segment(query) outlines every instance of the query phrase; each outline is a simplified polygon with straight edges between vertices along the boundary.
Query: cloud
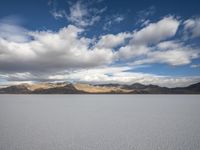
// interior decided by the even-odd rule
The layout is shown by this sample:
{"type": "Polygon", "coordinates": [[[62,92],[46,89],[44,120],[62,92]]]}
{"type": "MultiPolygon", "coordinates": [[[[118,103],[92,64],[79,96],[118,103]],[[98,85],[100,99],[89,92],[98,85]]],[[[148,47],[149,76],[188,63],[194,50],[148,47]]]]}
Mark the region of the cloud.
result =
{"type": "Polygon", "coordinates": [[[186,36],[188,38],[193,38],[200,37],[200,18],[195,18],[193,19],[189,19],[184,22],[185,37],[186,36]]]}
{"type": "Polygon", "coordinates": [[[172,17],[166,17],[156,23],[152,23],[138,31],[132,32],[124,32],[116,34],[109,34],[100,36],[96,43],[92,40],[81,35],[84,30],[80,28],[70,25],[61,29],[57,32],[47,31],[29,32],[29,38],[32,38],[33,40],[20,43],[11,40],[9,35],[7,39],[0,37],[0,49],[1,53],[0,66],[2,70],[12,71],[18,70],[23,71],[38,70],[59,70],[73,68],[88,68],[113,63],[117,60],[132,60],[133,64],[156,63],[165,63],[177,66],[191,63],[192,59],[200,57],[198,51],[193,49],[192,47],[171,41],[161,42],[157,45],[156,43],[162,40],[165,40],[170,37],[174,36],[178,27],[179,23],[177,20],[172,17]],[[143,57],[140,59],[134,61],[133,57],[143,57]],[[148,46],[149,43],[154,43],[154,46],[148,46]]]}
{"type": "Polygon", "coordinates": [[[144,26],[149,22],[149,18],[155,14],[156,10],[155,6],[151,6],[146,9],[142,10],[138,12],[137,11],[136,17],[137,15],[136,20],[137,18],[136,24],[142,24],[140,25],[144,26]]]}
{"type": "Polygon", "coordinates": [[[56,80],[68,80],[82,82],[100,84],[112,83],[125,84],[139,83],[144,84],[154,84],[162,86],[170,87],[185,86],[198,82],[200,78],[198,77],[180,77],[164,76],[160,76],[152,74],[135,72],[128,72],[128,70],[133,68],[127,67],[100,67],[102,68],[90,69],[86,69],[88,70],[83,69],[81,70],[70,72],[67,74],[61,75],[49,76],[49,79],[56,80]]]}
{"type": "Polygon", "coordinates": [[[119,23],[124,20],[124,16],[120,15],[116,15],[115,17],[114,15],[114,22],[115,22],[119,23]]]}
{"type": "Polygon", "coordinates": [[[52,5],[53,1],[54,0],[48,0],[47,5],[50,5],[48,6],[52,5]]]}
{"type": "Polygon", "coordinates": [[[165,17],[159,21],[155,23],[152,23],[150,24],[138,31],[134,31],[134,32],[131,39],[127,45],[123,46],[119,49],[118,58],[121,59],[128,59],[134,57],[148,54],[153,48],[152,49],[152,44],[156,45],[159,42],[163,40],[165,40],[174,36],[175,35],[179,25],[180,24],[179,21],[174,18],[170,16],[171,17],[165,17]]]}
{"type": "Polygon", "coordinates": [[[142,44],[154,44],[160,41],[165,40],[169,38],[174,36],[176,33],[180,23],[179,22],[178,20],[171,16],[169,17],[165,17],[161,20],[155,23],[152,23],[145,27],[139,31],[136,31],[133,36],[132,43],[137,44],[135,45],[142,44]]]}
{"type": "Polygon", "coordinates": [[[164,76],[160,76],[153,74],[144,73],[129,71],[135,69],[127,66],[115,67],[108,67],[104,66],[106,67],[98,67],[89,69],[69,70],[67,71],[49,75],[45,74],[35,75],[28,72],[23,73],[7,74],[3,76],[0,74],[1,78],[5,79],[7,80],[7,84],[12,83],[21,83],[39,81],[46,81],[50,82],[55,81],[72,81],[89,83],[96,84],[106,84],[110,83],[125,84],[139,83],[149,85],[147,84],[152,84],[169,87],[177,87],[177,86],[181,87],[188,86],[188,85],[193,84],[199,81],[200,77],[196,76],[188,77],[182,77],[164,76]]]}
{"type": "Polygon", "coordinates": [[[66,12],[67,11],[58,9],[58,4],[57,0],[48,0],[48,3],[47,3],[50,8],[51,8],[50,13],[56,20],[61,19],[66,17],[66,12]]]}
{"type": "Polygon", "coordinates": [[[103,30],[109,30],[110,28],[113,24],[117,24],[123,21],[125,18],[124,16],[119,14],[115,14],[115,15],[110,16],[105,19],[106,21],[106,22],[103,27],[103,30]]]}
{"type": "Polygon", "coordinates": [[[189,67],[193,68],[200,68],[200,64],[194,64],[189,67]]]}
{"type": "Polygon", "coordinates": [[[11,81],[25,81],[29,79],[33,79],[33,75],[29,72],[22,72],[24,73],[20,73],[6,74],[5,74],[1,76],[5,79],[7,79],[11,81]]]}
{"type": "Polygon", "coordinates": [[[126,39],[131,37],[132,36],[131,33],[127,33],[125,32],[123,33],[119,33],[115,35],[113,34],[109,34],[101,36],[99,40],[95,46],[99,48],[106,48],[111,49],[116,47],[124,43],[126,39]]]}
{"type": "Polygon", "coordinates": [[[160,63],[165,63],[174,66],[184,65],[189,64],[191,63],[193,59],[199,58],[200,52],[196,49],[193,48],[189,46],[187,46],[182,43],[174,41],[166,41],[160,43],[151,49],[153,49],[153,51],[149,51],[144,59],[141,59],[134,62],[134,64],[141,64],[160,63]]]}
{"type": "Polygon", "coordinates": [[[121,47],[118,52],[117,58],[123,60],[134,58],[140,56],[146,55],[150,50],[150,48],[145,45],[127,45],[122,47],[121,47]]]}
{"type": "Polygon", "coordinates": [[[30,32],[29,35],[34,39],[28,42],[22,43],[13,42],[0,38],[0,67],[1,71],[32,71],[53,70],[51,71],[73,68],[81,68],[94,67],[99,65],[108,64],[112,62],[113,56],[112,50],[96,48],[90,49],[89,46],[93,40],[78,36],[83,32],[83,29],[78,28],[72,25],[68,25],[70,26],[63,28],[58,32],[47,31],[35,32],[30,32]]]}
{"type": "Polygon", "coordinates": [[[56,11],[58,10],[54,10],[50,11],[50,12],[55,19],[60,19],[65,17],[66,16],[66,12],[63,10],[56,11]]]}
{"type": "Polygon", "coordinates": [[[29,40],[30,40],[27,34],[27,30],[25,28],[21,27],[21,22],[19,17],[15,16],[9,16],[7,17],[6,17],[2,19],[0,19],[0,37],[9,41],[18,42],[25,42],[29,40]]]}
{"type": "Polygon", "coordinates": [[[105,7],[101,9],[97,9],[93,7],[90,6],[89,3],[84,3],[81,1],[77,1],[77,2],[70,5],[69,12],[66,17],[67,17],[68,21],[77,26],[83,27],[90,26],[97,22],[101,19],[100,14],[102,14],[106,9],[106,7],[105,7]]]}
{"type": "MultiPolygon", "coordinates": [[[[59,9],[58,6],[58,1],[56,0],[49,0],[48,3],[48,4],[51,8],[50,14],[57,20],[58,19],[63,19],[63,18],[68,20],[69,24],[72,24],[79,27],[84,27],[91,26],[97,22],[101,19],[101,14],[105,12],[107,8],[108,7],[105,7],[98,9],[95,7],[94,6],[94,2],[85,2],[81,0],[79,0],[75,2],[69,1],[67,2],[69,7],[68,9],[59,9]]],[[[100,0],[99,2],[96,3],[100,3],[100,0]]]]}
{"type": "MultiPolygon", "coordinates": [[[[120,32],[116,34],[109,34],[101,35],[95,39],[93,37],[89,38],[85,36],[86,30],[82,27],[71,25],[62,28],[58,31],[53,32],[49,30],[45,31],[28,31],[17,24],[16,25],[7,21],[6,28],[11,24],[14,29],[18,29],[17,32],[13,32],[6,35],[2,34],[0,37],[0,78],[11,82],[20,81],[51,81],[60,80],[58,81],[69,80],[96,83],[119,83],[130,84],[136,82],[147,84],[157,84],[163,86],[185,86],[195,82],[200,79],[197,77],[182,77],[160,76],[153,74],[128,71],[136,67],[144,64],[159,63],[164,63],[169,65],[176,66],[191,64],[193,59],[199,58],[200,54],[198,49],[186,43],[176,40],[168,40],[174,37],[176,33],[180,23],[178,20],[173,17],[165,17],[155,23],[151,23],[142,29],[126,32],[120,32]],[[22,34],[25,40],[16,36],[21,36],[22,34]],[[25,30],[27,34],[23,34],[25,30]],[[120,68],[119,64],[123,64],[120,68]]],[[[5,21],[1,21],[2,24],[6,22],[5,21]]]]}

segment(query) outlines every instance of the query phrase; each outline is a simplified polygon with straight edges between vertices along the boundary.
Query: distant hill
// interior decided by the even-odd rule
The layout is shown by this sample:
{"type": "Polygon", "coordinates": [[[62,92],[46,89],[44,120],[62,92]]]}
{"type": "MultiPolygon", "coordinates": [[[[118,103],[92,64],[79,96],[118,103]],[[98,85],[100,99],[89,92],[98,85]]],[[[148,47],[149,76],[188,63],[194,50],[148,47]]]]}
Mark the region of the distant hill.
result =
{"type": "Polygon", "coordinates": [[[144,85],[139,83],[135,83],[130,85],[116,84],[104,84],[96,85],[81,83],[74,83],[74,84],[66,82],[61,82],[63,83],[38,83],[30,84],[10,85],[12,86],[4,87],[0,88],[0,94],[200,94],[200,83],[198,83],[185,87],[180,87],[172,88],[162,87],[155,85],[144,85]]]}

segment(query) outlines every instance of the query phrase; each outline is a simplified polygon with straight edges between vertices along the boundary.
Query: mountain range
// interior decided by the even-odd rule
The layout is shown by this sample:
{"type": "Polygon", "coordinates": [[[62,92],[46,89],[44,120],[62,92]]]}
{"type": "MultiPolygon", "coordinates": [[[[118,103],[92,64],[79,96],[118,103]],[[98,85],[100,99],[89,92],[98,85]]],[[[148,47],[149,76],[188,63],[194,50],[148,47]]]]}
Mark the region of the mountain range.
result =
{"type": "Polygon", "coordinates": [[[174,88],[162,87],[155,85],[146,85],[138,83],[130,84],[132,85],[116,84],[101,84],[97,85],[97,84],[76,83],[63,82],[61,83],[48,83],[44,82],[46,83],[36,83],[30,84],[24,83],[26,84],[12,85],[0,88],[0,94],[200,94],[200,82],[186,87],[178,87],[174,88]]]}

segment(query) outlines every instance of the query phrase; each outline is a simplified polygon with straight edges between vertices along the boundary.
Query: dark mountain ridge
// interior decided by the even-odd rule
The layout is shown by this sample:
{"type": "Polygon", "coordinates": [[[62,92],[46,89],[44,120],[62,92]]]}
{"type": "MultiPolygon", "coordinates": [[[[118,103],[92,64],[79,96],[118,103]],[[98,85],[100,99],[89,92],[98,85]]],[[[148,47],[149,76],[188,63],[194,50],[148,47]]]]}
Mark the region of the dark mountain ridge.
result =
{"type": "Polygon", "coordinates": [[[200,94],[200,82],[195,84],[190,85],[186,87],[177,87],[175,88],[161,87],[157,85],[144,85],[139,83],[135,83],[130,85],[118,84],[104,84],[96,85],[88,84],[82,83],[84,84],[74,83],[74,84],[66,82],[62,82],[64,83],[41,83],[27,84],[13,85],[6,87],[0,88],[0,94],[200,94]]]}

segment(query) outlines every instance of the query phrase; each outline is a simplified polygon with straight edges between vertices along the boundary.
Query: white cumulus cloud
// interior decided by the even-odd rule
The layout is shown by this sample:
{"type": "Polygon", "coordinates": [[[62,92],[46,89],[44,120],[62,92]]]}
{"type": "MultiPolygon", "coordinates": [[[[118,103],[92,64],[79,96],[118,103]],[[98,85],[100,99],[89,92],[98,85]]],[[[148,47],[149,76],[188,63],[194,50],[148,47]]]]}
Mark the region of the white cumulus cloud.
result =
{"type": "Polygon", "coordinates": [[[189,19],[184,22],[184,25],[185,33],[187,37],[188,38],[192,37],[190,38],[200,37],[200,18],[196,18],[194,19],[189,19]]]}
{"type": "Polygon", "coordinates": [[[113,34],[109,34],[101,36],[99,41],[98,42],[95,46],[101,48],[113,48],[118,46],[124,43],[126,39],[131,37],[132,36],[131,33],[127,33],[123,32],[125,33],[119,33],[115,35],[113,34]]]}
{"type": "Polygon", "coordinates": [[[171,16],[169,17],[165,17],[159,21],[155,23],[151,23],[147,26],[140,30],[135,32],[133,36],[133,38],[131,42],[135,44],[154,44],[160,41],[165,40],[169,38],[174,36],[176,33],[180,23],[179,22],[178,20],[171,16]]]}
{"type": "Polygon", "coordinates": [[[105,64],[108,64],[112,62],[113,56],[112,50],[103,48],[96,48],[90,49],[89,44],[91,43],[91,39],[83,37],[78,36],[83,30],[72,25],[68,25],[70,26],[63,28],[58,32],[45,31],[37,32],[30,32],[29,35],[34,39],[28,42],[22,43],[14,42],[10,41],[0,38],[0,66],[1,70],[9,71],[14,70],[28,71],[29,70],[56,70],[72,68],[92,67],[105,64]]]}
{"type": "Polygon", "coordinates": [[[200,52],[196,49],[192,48],[191,46],[187,46],[182,43],[181,43],[174,41],[166,41],[158,44],[157,46],[153,47],[154,51],[149,51],[144,59],[141,59],[134,62],[134,64],[140,64],[159,63],[165,63],[174,66],[184,65],[189,64],[191,63],[193,59],[199,58],[200,52]]]}
{"type": "MultiPolygon", "coordinates": [[[[193,83],[200,79],[197,77],[176,77],[160,76],[153,74],[134,72],[126,71],[132,69],[136,66],[154,63],[163,63],[174,66],[186,65],[192,64],[192,60],[200,57],[199,49],[183,41],[168,39],[174,37],[180,24],[179,20],[173,17],[166,17],[154,23],[151,23],[142,29],[126,32],[120,32],[116,34],[111,34],[99,35],[96,39],[92,37],[87,37],[83,34],[87,31],[83,27],[72,25],[64,27],[57,31],[28,31],[22,27],[11,22],[0,21],[0,31],[6,31],[0,33],[0,79],[1,79],[13,82],[18,81],[40,81],[69,80],[96,83],[121,83],[130,84],[136,82],[147,84],[156,84],[164,86],[171,86],[172,82],[174,86],[181,86],[193,83]],[[122,67],[117,66],[122,63],[122,67]]],[[[82,12],[82,6],[75,6],[81,10],[70,16],[80,17],[87,16],[88,10],[84,10],[87,12],[82,12]]]]}

